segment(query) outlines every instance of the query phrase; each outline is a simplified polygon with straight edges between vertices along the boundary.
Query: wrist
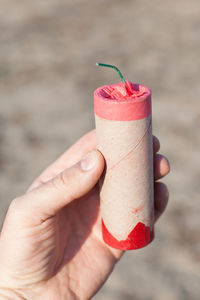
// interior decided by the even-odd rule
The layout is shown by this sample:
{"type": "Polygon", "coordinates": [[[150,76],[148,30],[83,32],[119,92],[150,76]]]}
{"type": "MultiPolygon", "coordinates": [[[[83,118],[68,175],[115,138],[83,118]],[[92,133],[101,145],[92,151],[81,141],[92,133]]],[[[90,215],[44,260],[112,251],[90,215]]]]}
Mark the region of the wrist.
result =
{"type": "Polygon", "coordinates": [[[0,288],[0,300],[28,300],[27,298],[23,296],[21,292],[16,291],[9,289],[4,288],[0,288]]]}

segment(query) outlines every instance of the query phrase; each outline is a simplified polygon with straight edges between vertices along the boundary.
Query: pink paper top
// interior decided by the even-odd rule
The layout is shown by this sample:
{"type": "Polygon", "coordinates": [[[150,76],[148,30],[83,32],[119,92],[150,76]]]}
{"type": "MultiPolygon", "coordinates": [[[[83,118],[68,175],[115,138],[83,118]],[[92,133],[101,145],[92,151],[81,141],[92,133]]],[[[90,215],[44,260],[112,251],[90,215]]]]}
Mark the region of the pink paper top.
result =
{"type": "Polygon", "coordinates": [[[129,81],[126,81],[125,85],[121,82],[116,84],[103,86],[96,89],[94,93],[94,110],[96,115],[104,119],[110,120],[121,121],[126,121],[137,120],[142,119],[148,117],[151,113],[151,91],[149,88],[139,84],[135,84],[129,81]]]}

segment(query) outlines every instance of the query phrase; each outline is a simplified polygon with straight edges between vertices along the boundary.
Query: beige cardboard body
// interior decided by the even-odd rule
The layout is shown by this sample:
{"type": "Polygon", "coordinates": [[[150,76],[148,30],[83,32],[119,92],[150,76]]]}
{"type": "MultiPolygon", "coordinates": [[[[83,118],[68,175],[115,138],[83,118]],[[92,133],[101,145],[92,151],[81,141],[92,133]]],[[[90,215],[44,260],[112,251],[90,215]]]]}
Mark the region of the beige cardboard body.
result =
{"type": "Polygon", "coordinates": [[[154,197],[153,192],[153,169],[152,128],[151,115],[143,119],[131,121],[117,121],[102,119],[95,114],[97,142],[97,147],[101,152],[105,158],[106,164],[105,176],[101,183],[100,202],[101,215],[104,223],[111,234],[118,240],[125,240],[136,225],[141,222],[147,226],[152,230],[154,222],[154,216],[153,201],[154,197]]]}

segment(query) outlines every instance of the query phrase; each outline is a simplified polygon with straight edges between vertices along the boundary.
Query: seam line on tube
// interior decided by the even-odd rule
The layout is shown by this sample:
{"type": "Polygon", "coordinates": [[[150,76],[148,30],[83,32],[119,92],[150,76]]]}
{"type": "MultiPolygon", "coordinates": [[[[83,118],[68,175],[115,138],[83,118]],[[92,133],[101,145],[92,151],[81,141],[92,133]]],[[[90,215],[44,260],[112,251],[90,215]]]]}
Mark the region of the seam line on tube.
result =
{"type": "Polygon", "coordinates": [[[140,144],[149,131],[151,127],[152,121],[151,119],[149,122],[149,123],[148,127],[144,134],[134,147],[126,154],[117,162],[112,166],[108,169],[107,168],[107,172],[114,169],[119,163],[120,165],[120,162],[128,157],[140,144]]]}

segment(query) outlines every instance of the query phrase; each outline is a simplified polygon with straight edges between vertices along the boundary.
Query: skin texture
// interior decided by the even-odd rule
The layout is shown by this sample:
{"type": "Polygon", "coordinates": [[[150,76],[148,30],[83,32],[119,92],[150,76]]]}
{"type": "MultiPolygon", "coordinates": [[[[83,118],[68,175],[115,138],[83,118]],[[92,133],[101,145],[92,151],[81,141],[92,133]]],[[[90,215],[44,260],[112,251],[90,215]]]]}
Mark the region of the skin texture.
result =
{"type": "MultiPolygon", "coordinates": [[[[104,159],[100,152],[96,150],[96,143],[95,130],[84,136],[41,174],[34,182],[26,193],[12,201],[7,213],[3,226],[0,238],[0,293],[1,299],[61,299],[90,299],[99,289],[112,271],[114,266],[123,254],[121,250],[112,249],[103,242],[101,234],[101,221],[99,213],[99,192],[97,183],[104,169],[104,159]],[[92,169],[86,171],[81,168],[87,167],[90,160],[92,169]],[[91,153],[81,162],[80,161],[89,151],[91,153]]],[[[156,181],[167,174],[170,168],[167,159],[158,153],[160,146],[158,139],[154,137],[155,214],[156,221],[165,209],[168,199],[168,191],[164,184],[156,181]]]]}

